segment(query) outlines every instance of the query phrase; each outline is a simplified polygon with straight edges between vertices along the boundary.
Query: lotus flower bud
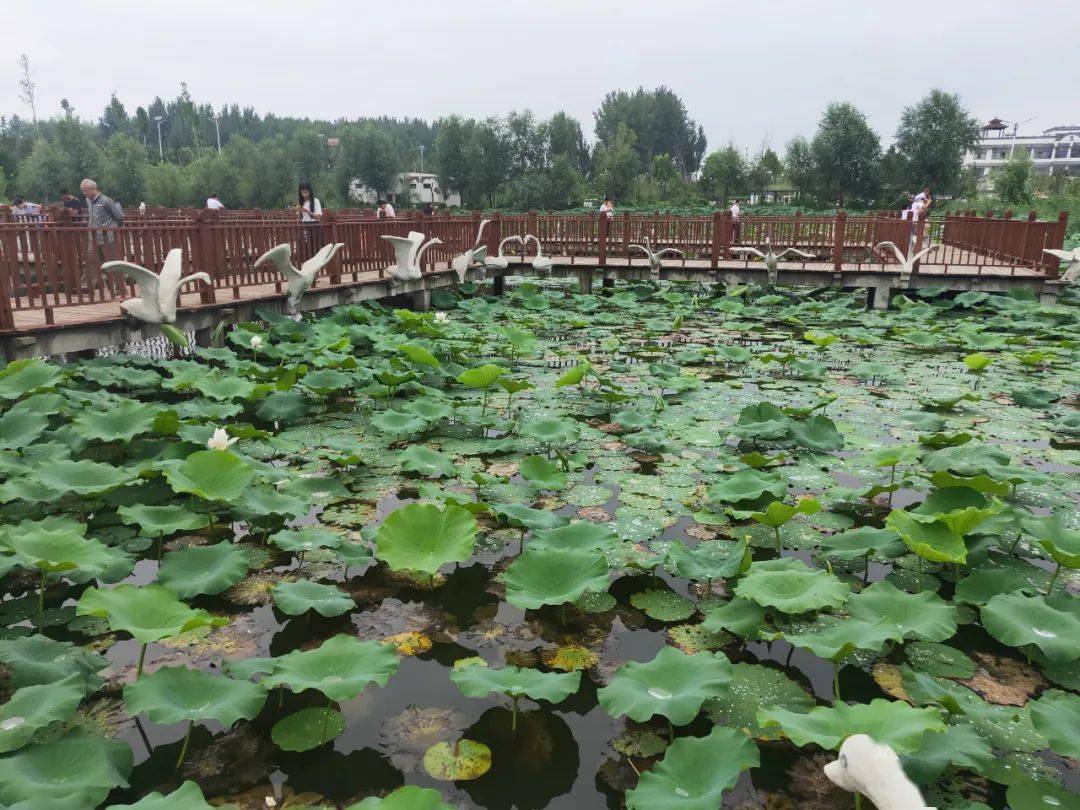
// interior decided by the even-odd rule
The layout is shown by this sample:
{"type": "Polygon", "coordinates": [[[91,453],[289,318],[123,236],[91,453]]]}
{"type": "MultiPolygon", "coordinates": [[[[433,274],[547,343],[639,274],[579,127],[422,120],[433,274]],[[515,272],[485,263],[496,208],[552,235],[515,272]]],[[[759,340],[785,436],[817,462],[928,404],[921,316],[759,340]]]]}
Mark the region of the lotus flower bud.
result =
{"type": "Polygon", "coordinates": [[[230,438],[225,429],[221,428],[217,428],[212,435],[207,441],[207,447],[211,450],[226,450],[239,439],[235,437],[230,438]]]}

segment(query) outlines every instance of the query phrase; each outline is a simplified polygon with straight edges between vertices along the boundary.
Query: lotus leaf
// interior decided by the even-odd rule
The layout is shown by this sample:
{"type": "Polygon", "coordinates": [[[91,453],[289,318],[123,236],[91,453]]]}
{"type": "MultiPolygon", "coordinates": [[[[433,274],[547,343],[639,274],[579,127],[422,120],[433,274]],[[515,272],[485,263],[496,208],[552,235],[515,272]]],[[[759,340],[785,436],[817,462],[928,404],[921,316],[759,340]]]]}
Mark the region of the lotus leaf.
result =
{"type": "Polygon", "coordinates": [[[129,584],[122,584],[110,589],[88,588],[82,595],[76,605],[76,613],[80,616],[93,616],[105,619],[111,630],[125,631],[144,644],[178,635],[200,627],[219,627],[229,623],[227,618],[214,616],[202,609],[192,609],[178,599],[176,593],[162,585],[137,586],[129,584]]]}
{"type": "Polygon", "coordinates": [[[953,636],[957,628],[957,612],[955,607],[947,603],[936,594],[928,591],[910,594],[898,589],[888,581],[880,581],[872,584],[851,598],[845,607],[852,617],[887,627],[900,638],[914,638],[922,641],[941,642],[953,636]]]}
{"type": "Polygon", "coordinates": [[[156,420],[163,410],[160,406],[125,399],[115,403],[111,403],[107,409],[84,410],[76,415],[72,421],[75,431],[88,440],[97,440],[105,442],[119,441],[128,442],[137,435],[150,432],[154,430],[156,420]]]}
{"type": "Polygon", "coordinates": [[[816,704],[815,698],[797,683],[778,670],[757,664],[735,663],[732,667],[730,684],[726,694],[707,702],[706,707],[713,719],[719,724],[721,716],[724,725],[736,728],[757,739],[770,739],[776,737],[776,728],[766,732],[757,722],[757,713],[764,708],[781,707],[799,713],[810,711],[816,704]]]}
{"type": "Polygon", "coordinates": [[[376,556],[395,570],[421,571],[433,576],[443,564],[465,561],[472,555],[477,529],[476,520],[468,510],[450,504],[441,509],[431,504],[410,504],[396,510],[387,516],[378,530],[376,556]]]}
{"type": "Polygon", "coordinates": [[[491,749],[482,743],[466,739],[460,739],[454,743],[440,742],[429,748],[425,753],[423,759],[424,768],[432,778],[449,781],[466,781],[479,778],[491,769],[491,749]]]}
{"type": "Polygon", "coordinates": [[[397,670],[400,661],[393,647],[374,641],[361,641],[353,637],[339,634],[324,642],[320,647],[305,651],[294,651],[275,659],[273,671],[261,681],[265,687],[286,686],[296,693],[311,689],[319,691],[331,700],[348,700],[358,696],[370,682],[382,687],[397,670]]]}
{"type": "Polygon", "coordinates": [[[530,548],[535,549],[546,547],[566,548],[575,550],[604,551],[610,550],[617,541],[616,535],[606,526],[583,521],[576,521],[564,526],[535,530],[529,542],[530,548]]]}
{"type": "Polygon", "coordinates": [[[735,504],[756,502],[768,495],[770,501],[783,497],[787,490],[787,483],[775,475],[752,470],[748,470],[733,474],[727,478],[708,487],[708,496],[712,502],[735,504]]]}
{"type": "Polygon", "coordinates": [[[200,788],[195,782],[185,781],[180,787],[168,794],[164,795],[156,791],[149,793],[134,804],[110,805],[105,810],[213,810],[212,805],[207,803],[200,788]]]}
{"type": "Polygon", "coordinates": [[[795,557],[754,562],[734,590],[735,595],[751,600],[764,607],[771,607],[790,614],[837,607],[843,604],[851,593],[849,587],[836,577],[824,571],[811,569],[795,557]]]}
{"type": "Polygon", "coordinates": [[[857,650],[879,651],[885,642],[896,638],[901,634],[890,627],[872,623],[858,619],[848,618],[835,623],[812,626],[799,632],[789,631],[778,634],[793,645],[806,649],[818,657],[840,664],[850,655],[857,650]]]}
{"type": "Polygon", "coordinates": [[[130,747],[122,740],[105,739],[74,731],[57,740],[33,744],[0,759],[0,803],[16,805],[22,801],[33,807],[94,807],[104,800],[112,788],[127,786],[126,779],[132,768],[133,755],[130,747]]]}
{"type": "Polygon", "coordinates": [[[469,369],[461,373],[457,378],[458,382],[470,388],[487,390],[500,377],[507,371],[504,367],[492,364],[486,364],[481,366],[469,369]]]}
{"type": "Polygon", "coordinates": [[[178,465],[165,467],[165,478],[177,493],[189,493],[206,500],[227,502],[237,500],[254,477],[254,471],[249,463],[230,451],[216,450],[202,450],[192,454],[178,465]]]}
{"type": "Polygon", "coordinates": [[[765,622],[766,610],[750,600],[736,597],[719,607],[707,612],[701,627],[712,633],[717,633],[726,630],[747,638],[756,639],[759,631],[765,622]]]}
{"type": "Polygon", "coordinates": [[[255,412],[256,416],[260,419],[267,422],[290,422],[307,415],[312,409],[312,404],[304,394],[297,390],[274,391],[261,400],[255,412]]]}
{"type": "Polygon", "coordinates": [[[1025,533],[1035,538],[1055,562],[1062,566],[1073,569],[1080,568],[1080,531],[1066,527],[1055,517],[1025,517],[1020,520],[1025,533]]]}
{"type": "Polygon", "coordinates": [[[464,666],[456,666],[450,674],[450,679],[466,697],[482,698],[492,693],[500,693],[515,699],[524,696],[536,700],[543,700],[553,703],[559,703],[577,691],[580,685],[581,672],[547,673],[534,669],[508,665],[500,669],[491,668],[481,661],[464,666]]]}
{"type": "Polygon", "coordinates": [[[831,556],[846,560],[850,560],[860,556],[877,555],[888,558],[895,558],[906,548],[897,533],[889,529],[880,529],[869,526],[863,526],[823,538],[821,542],[821,550],[831,556]]]}
{"type": "Polygon", "coordinates": [[[724,792],[734,786],[741,773],[760,764],[759,752],[753,742],[744,735],[729,728],[716,727],[704,738],[679,738],[668,748],[663,760],[654,768],[642,774],[637,786],[626,793],[626,810],[714,810],[722,805],[724,792]]]}
{"type": "Polygon", "coordinates": [[[302,553],[322,548],[336,549],[340,547],[344,541],[342,536],[333,532],[315,527],[310,526],[302,529],[291,529],[279,531],[269,537],[270,542],[284,551],[302,553]]]}
{"type": "Polygon", "coordinates": [[[926,733],[940,733],[946,730],[937,710],[932,708],[913,708],[904,702],[875,699],[866,704],[854,704],[838,703],[830,707],[819,706],[805,713],[794,712],[784,708],[767,708],[758,713],[758,721],[766,730],[777,725],[797,747],[815,743],[827,749],[838,749],[845,738],[857,734],[867,734],[877,743],[891,746],[900,755],[911,753],[919,749],[926,733]]]}
{"type": "Polygon", "coordinates": [[[12,409],[0,416],[0,449],[21,449],[28,446],[38,439],[48,425],[48,417],[43,414],[25,410],[17,411],[12,409]]]}
{"type": "Polygon", "coordinates": [[[56,494],[73,493],[79,495],[95,495],[107,492],[130,483],[136,478],[135,470],[86,459],[76,461],[66,460],[58,460],[41,465],[33,474],[37,484],[56,494]]]}
{"type": "Polygon", "coordinates": [[[248,571],[248,557],[241,549],[229,542],[223,542],[208,546],[190,546],[164,555],[158,573],[158,581],[175,592],[182,600],[201,594],[218,594],[240,581],[248,571]]]}
{"type": "Polygon", "coordinates": [[[346,723],[341,713],[333,708],[325,707],[317,708],[313,707],[304,709],[289,715],[276,722],[271,731],[271,738],[275,745],[285,751],[302,752],[316,748],[338,737],[345,729],[346,723]]]}
{"type": "Polygon", "coordinates": [[[416,414],[387,410],[373,416],[370,420],[371,425],[382,432],[399,436],[411,435],[427,428],[427,421],[416,414]]]}
{"type": "Polygon", "coordinates": [[[49,685],[63,680],[73,674],[77,674],[86,682],[89,689],[97,688],[101,680],[96,674],[110,664],[106,658],[67,641],[55,641],[42,635],[9,639],[0,639],[0,661],[7,671],[12,688],[17,690],[32,685],[49,685]]]}
{"type": "Polygon", "coordinates": [[[325,617],[339,616],[353,609],[355,605],[353,599],[334,586],[318,583],[308,580],[299,580],[290,582],[280,582],[273,588],[273,600],[276,607],[287,615],[301,615],[313,610],[325,617]]]}
{"type": "Polygon", "coordinates": [[[263,685],[247,681],[215,676],[203,671],[179,666],[163,667],[124,686],[124,700],[130,714],[146,713],[153,723],[172,724],[185,721],[216,720],[227,728],[241,719],[252,719],[258,715],[266,701],[267,691],[263,685]]]}
{"type": "Polygon", "coordinates": [[[597,697],[602,708],[611,716],[617,718],[625,715],[637,722],[645,722],[656,715],[662,715],[676,725],[686,725],[694,719],[707,699],[721,697],[727,694],[732,677],[731,664],[723,654],[702,652],[689,655],[666,645],[650,662],[630,662],[620,667],[612,677],[610,683],[597,691],[597,697]]]}
{"type": "Polygon", "coordinates": [[[1050,661],[1065,662],[1080,658],[1080,606],[1073,602],[1074,598],[1067,594],[1050,597],[1035,596],[1031,597],[1016,593],[994,595],[981,610],[982,625],[993,637],[1005,644],[1016,647],[1035,645],[1050,661]]]}
{"type": "Polygon", "coordinates": [[[982,773],[994,762],[994,754],[988,741],[971,726],[967,725],[947,726],[944,732],[927,734],[918,750],[905,756],[902,761],[905,773],[918,784],[930,784],[936,781],[950,764],[982,773]]]}
{"type": "Polygon", "coordinates": [[[586,591],[606,591],[608,584],[608,567],[600,552],[554,547],[528,549],[500,576],[506,587],[506,600],[520,609],[536,609],[546,605],[560,605],[578,600],[586,591]]]}
{"type": "Polygon", "coordinates": [[[417,473],[427,478],[450,477],[457,475],[458,470],[452,460],[443,454],[419,444],[415,444],[398,454],[398,462],[403,470],[417,473]]]}
{"type": "Polygon", "coordinates": [[[1076,734],[1080,726],[1080,696],[1056,690],[1050,690],[1028,705],[1035,729],[1048,740],[1052,749],[1062,756],[1080,759],[1080,735],[1076,734]]]}
{"type": "Polygon", "coordinates": [[[669,622],[681,621],[690,617],[697,611],[693,602],[669,590],[651,589],[633,595],[630,601],[634,607],[644,611],[649,617],[658,621],[669,622]]]}
{"type": "Polygon", "coordinates": [[[392,792],[384,798],[369,797],[356,804],[349,805],[345,810],[456,810],[456,808],[443,802],[441,794],[436,790],[410,785],[406,785],[392,792]]]}
{"type": "Polygon", "coordinates": [[[183,531],[197,531],[210,525],[210,517],[176,505],[163,505],[159,506],[139,504],[119,506],[116,513],[126,525],[138,525],[144,533],[157,536],[168,535],[183,531]]]}
{"type": "Polygon", "coordinates": [[[15,400],[27,395],[53,389],[64,379],[64,372],[54,364],[37,359],[15,360],[0,370],[0,399],[15,400]]]}
{"type": "Polygon", "coordinates": [[[543,530],[554,529],[566,526],[567,522],[566,518],[552,511],[535,509],[518,503],[510,504],[495,504],[491,507],[494,512],[512,526],[525,527],[536,530],[543,530]]]}
{"type": "Polygon", "coordinates": [[[547,418],[524,423],[520,429],[521,435],[533,439],[543,445],[549,447],[565,446],[578,441],[580,434],[580,429],[574,422],[555,418],[547,418]]]}
{"type": "Polygon", "coordinates": [[[1048,807],[1061,808],[1061,810],[1080,810],[1080,802],[1076,793],[1058,785],[1045,781],[1025,780],[1009,785],[1006,794],[1007,805],[1014,810],[1044,810],[1048,807]]]}
{"type": "Polygon", "coordinates": [[[30,742],[36,733],[54,723],[65,721],[74,714],[86,691],[86,683],[82,675],[76,672],[55,683],[25,686],[16,690],[7,702],[0,706],[0,754],[14,751],[30,742]]]}
{"type": "Polygon", "coordinates": [[[745,539],[731,543],[716,541],[702,544],[692,549],[677,541],[670,546],[667,553],[667,562],[679,576],[699,581],[709,581],[713,579],[732,578],[749,569],[752,559],[751,554],[745,539]]]}
{"type": "Polygon", "coordinates": [[[564,488],[567,483],[566,474],[555,464],[544,456],[532,455],[522,460],[519,467],[520,474],[533,485],[543,490],[558,490],[564,488]]]}
{"type": "Polygon", "coordinates": [[[965,564],[967,557],[967,547],[962,536],[953,531],[945,521],[935,516],[927,516],[907,511],[894,509],[886,518],[886,527],[898,534],[910,550],[919,556],[932,562],[965,564]]]}

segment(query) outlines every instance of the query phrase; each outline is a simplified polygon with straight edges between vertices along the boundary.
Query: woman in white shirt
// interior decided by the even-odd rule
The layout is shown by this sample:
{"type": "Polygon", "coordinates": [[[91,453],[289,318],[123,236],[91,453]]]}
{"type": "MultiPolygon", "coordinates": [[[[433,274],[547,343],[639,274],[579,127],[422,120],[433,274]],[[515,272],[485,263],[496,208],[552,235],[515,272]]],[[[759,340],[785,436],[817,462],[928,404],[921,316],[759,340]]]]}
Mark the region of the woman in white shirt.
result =
{"type": "Polygon", "coordinates": [[[303,181],[298,188],[298,200],[297,209],[300,213],[303,230],[303,238],[305,245],[305,258],[309,257],[324,245],[320,223],[323,217],[323,209],[320,201],[315,195],[309,183],[303,181]]]}

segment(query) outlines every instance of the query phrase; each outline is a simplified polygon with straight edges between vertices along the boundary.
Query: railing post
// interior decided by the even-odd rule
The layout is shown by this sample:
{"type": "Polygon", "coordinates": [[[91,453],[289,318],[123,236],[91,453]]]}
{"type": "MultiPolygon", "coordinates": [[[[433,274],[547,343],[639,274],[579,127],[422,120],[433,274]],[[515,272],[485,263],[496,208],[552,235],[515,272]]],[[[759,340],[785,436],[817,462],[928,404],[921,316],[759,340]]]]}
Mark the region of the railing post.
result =
{"type": "Polygon", "coordinates": [[[540,237],[537,231],[537,227],[538,219],[536,210],[529,210],[526,215],[526,233],[535,236],[538,242],[540,241],[540,237]]]}
{"type": "Polygon", "coordinates": [[[834,222],[834,234],[832,255],[833,271],[839,273],[842,267],[845,234],[847,216],[846,211],[840,210],[836,215],[834,222]]]}
{"type": "MultiPolygon", "coordinates": [[[[1018,253],[1023,261],[1029,260],[1029,251],[1031,247],[1031,233],[1037,216],[1035,211],[1031,210],[1023,225],[1019,250],[1018,253]]],[[[1041,260],[1041,254],[1031,257],[1033,269],[1037,271],[1041,260]]]]}
{"type": "MultiPolygon", "coordinates": [[[[1060,211],[1058,217],[1056,231],[1049,239],[1050,245],[1043,245],[1052,249],[1063,249],[1067,227],[1068,211],[1060,211]]],[[[1057,258],[1045,253],[1041,253],[1041,258],[1046,269],[1046,275],[1048,279],[1059,279],[1059,261],[1057,258]]]]}
{"type": "Polygon", "coordinates": [[[720,257],[723,261],[729,259],[729,250],[732,240],[732,232],[733,226],[732,215],[730,209],[725,209],[721,215],[721,234],[720,257]]]}
{"type": "Polygon", "coordinates": [[[631,220],[629,211],[622,214],[623,227],[622,254],[625,258],[629,259],[630,231],[630,224],[631,220]]]}
{"type": "MultiPolygon", "coordinates": [[[[914,241],[909,243],[905,255],[910,257],[913,252],[917,252],[921,249],[925,235],[927,215],[925,213],[916,220],[915,227],[914,241]]],[[[912,265],[911,275],[915,275],[919,273],[919,261],[912,265]]]]}
{"type": "Polygon", "coordinates": [[[495,211],[489,218],[490,221],[488,233],[489,235],[486,244],[488,248],[487,252],[489,256],[496,255],[498,251],[498,247],[502,240],[502,223],[501,212],[495,211]]]}
{"type": "MultiPolygon", "coordinates": [[[[335,212],[329,209],[324,209],[324,213],[321,226],[325,235],[329,236],[328,243],[335,244],[338,242],[338,229],[335,212]]],[[[329,273],[328,272],[330,285],[336,285],[341,283],[341,274],[342,262],[339,251],[331,261],[328,267],[329,273]]]]}
{"type": "MultiPolygon", "coordinates": [[[[18,262],[15,241],[12,234],[5,230],[0,230],[0,252],[3,256],[0,266],[0,330],[14,329],[14,324],[12,302],[12,294],[16,289],[19,282],[18,275],[18,262]]],[[[5,210],[0,210],[0,224],[6,221],[7,214],[5,210]]],[[[6,209],[6,206],[0,206],[0,209],[6,209]]]]}
{"type": "Polygon", "coordinates": [[[222,270],[219,262],[213,260],[213,236],[210,225],[217,220],[217,211],[209,209],[192,211],[192,220],[194,227],[191,243],[193,253],[190,264],[195,270],[208,273],[212,280],[210,285],[201,285],[200,290],[200,301],[205,304],[216,302],[216,286],[222,270]]]}
{"type": "Polygon", "coordinates": [[[722,214],[718,209],[713,212],[712,223],[711,267],[714,270],[718,268],[722,247],[722,242],[721,233],[724,226],[722,214]]]}
{"type": "Polygon", "coordinates": [[[609,221],[605,212],[598,214],[598,265],[601,269],[606,265],[607,255],[607,244],[609,229],[609,221]]]}

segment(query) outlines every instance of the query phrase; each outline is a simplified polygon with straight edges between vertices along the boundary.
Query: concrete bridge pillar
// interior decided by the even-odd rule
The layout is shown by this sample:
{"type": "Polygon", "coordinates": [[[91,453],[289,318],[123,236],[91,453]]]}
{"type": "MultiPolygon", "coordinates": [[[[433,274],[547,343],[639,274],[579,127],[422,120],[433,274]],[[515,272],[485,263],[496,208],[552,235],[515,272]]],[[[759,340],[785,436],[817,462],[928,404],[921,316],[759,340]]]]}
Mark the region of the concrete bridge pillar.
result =
{"type": "Polygon", "coordinates": [[[501,273],[492,277],[492,291],[494,296],[502,296],[505,292],[505,275],[501,273]]]}
{"type": "Polygon", "coordinates": [[[421,289],[411,293],[412,307],[415,311],[424,312],[430,310],[430,301],[431,295],[429,289],[421,289]]]}
{"type": "Polygon", "coordinates": [[[605,269],[604,276],[602,284],[603,288],[607,289],[611,289],[615,287],[615,277],[612,275],[605,269]]]}
{"type": "Polygon", "coordinates": [[[868,289],[868,299],[869,308],[880,310],[884,310],[888,309],[892,289],[887,286],[875,286],[868,289]]]}
{"type": "Polygon", "coordinates": [[[579,292],[584,295],[593,293],[593,273],[591,268],[586,268],[578,271],[579,281],[579,292]]]}

